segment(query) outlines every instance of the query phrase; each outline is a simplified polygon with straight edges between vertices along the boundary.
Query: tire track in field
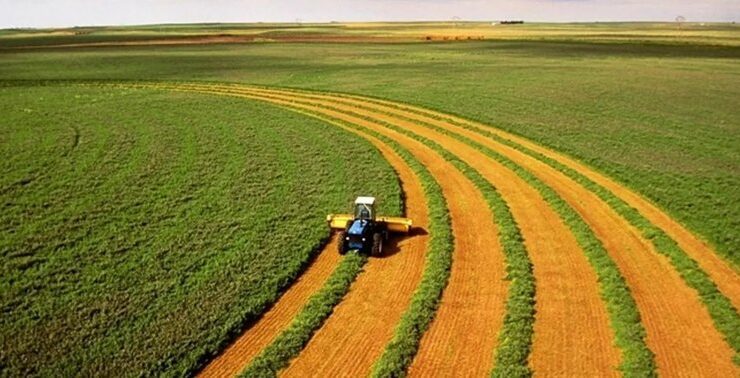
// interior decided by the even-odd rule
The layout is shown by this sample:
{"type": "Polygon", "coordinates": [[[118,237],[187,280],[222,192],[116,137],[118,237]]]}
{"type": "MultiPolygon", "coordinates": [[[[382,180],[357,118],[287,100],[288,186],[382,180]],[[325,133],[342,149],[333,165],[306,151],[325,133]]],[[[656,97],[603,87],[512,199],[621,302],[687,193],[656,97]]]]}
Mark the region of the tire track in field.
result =
{"type": "MultiPolygon", "coordinates": [[[[496,186],[508,204],[518,223],[535,268],[534,272],[537,283],[537,316],[532,357],[532,364],[537,372],[545,374],[563,374],[570,375],[588,371],[603,375],[615,374],[620,355],[613,345],[613,332],[609,326],[607,313],[598,291],[597,277],[572,233],[536,190],[510,170],[463,143],[423,127],[379,114],[316,99],[317,104],[334,107],[338,110],[388,121],[445,146],[448,150],[479,171],[483,177],[496,186]]],[[[491,359],[481,359],[482,352],[471,353],[466,360],[457,354],[480,337],[456,319],[472,315],[460,313],[461,304],[446,299],[449,292],[470,290],[479,285],[479,276],[488,273],[476,268],[476,261],[465,261],[455,254],[451,279],[435,319],[424,337],[418,354],[408,373],[413,377],[434,374],[448,375],[482,362],[490,365],[491,359]],[[472,271],[465,275],[458,273],[467,270],[472,271]],[[470,362],[476,358],[479,362],[470,362]]],[[[470,311],[480,311],[481,307],[471,307],[470,311]]],[[[271,96],[279,93],[270,91],[271,96]]],[[[477,213],[474,218],[480,220],[477,213]]]]}
{"type": "MultiPolygon", "coordinates": [[[[699,374],[708,371],[730,376],[738,371],[732,361],[733,351],[715,328],[707,310],[694,290],[687,286],[665,256],[658,254],[651,243],[643,238],[640,233],[597,196],[562,173],[530,156],[471,131],[449,124],[443,124],[438,126],[469,138],[503,155],[533,173],[551,187],[578,212],[595,232],[619,267],[633,291],[647,331],[647,343],[656,354],[656,362],[661,373],[666,374],[690,373],[699,374]]],[[[538,354],[553,355],[551,348],[544,348],[541,342],[543,329],[549,329],[553,323],[543,322],[538,301],[538,320],[535,324],[535,332],[532,359],[535,370],[540,373],[573,373],[577,370],[551,370],[538,368],[538,354]]],[[[406,128],[413,128],[414,124],[402,119],[391,121],[406,128]]],[[[383,115],[354,109],[354,113],[378,117],[383,115]]],[[[539,366],[555,367],[555,360],[539,366]]],[[[533,253],[533,260],[537,277],[537,260],[533,253]]],[[[543,297],[540,284],[538,288],[538,299],[543,297]]],[[[525,237],[526,224],[519,224],[525,237]]],[[[439,136],[431,139],[438,141],[439,136]]]]}
{"type": "Polygon", "coordinates": [[[245,368],[251,360],[259,354],[282,330],[286,328],[307,302],[311,295],[320,289],[337,266],[340,260],[337,250],[337,243],[336,238],[332,237],[315,259],[308,267],[280,298],[276,301],[272,307],[206,366],[197,376],[204,378],[229,377],[235,376],[245,368]]]}

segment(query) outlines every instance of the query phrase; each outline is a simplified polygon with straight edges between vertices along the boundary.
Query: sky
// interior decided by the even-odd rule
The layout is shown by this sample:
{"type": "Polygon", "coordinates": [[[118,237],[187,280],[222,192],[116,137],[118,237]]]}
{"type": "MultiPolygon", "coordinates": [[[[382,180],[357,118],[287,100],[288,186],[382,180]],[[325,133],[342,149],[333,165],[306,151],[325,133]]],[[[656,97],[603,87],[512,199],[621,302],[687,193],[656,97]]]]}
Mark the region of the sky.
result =
{"type": "Polygon", "coordinates": [[[0,0],[0,28],[23,27],[57,27],[99,25],[121,25],[167,23],[213,22],[286,22],[373,21],[413,21],[454,19],[490,21],[510,19],[553,22],[624,21],[671,21],[681,14],[688,21],[740,21],[740,0],[520,0],[512,1],[488,0],[200,0],[0,0]]]}

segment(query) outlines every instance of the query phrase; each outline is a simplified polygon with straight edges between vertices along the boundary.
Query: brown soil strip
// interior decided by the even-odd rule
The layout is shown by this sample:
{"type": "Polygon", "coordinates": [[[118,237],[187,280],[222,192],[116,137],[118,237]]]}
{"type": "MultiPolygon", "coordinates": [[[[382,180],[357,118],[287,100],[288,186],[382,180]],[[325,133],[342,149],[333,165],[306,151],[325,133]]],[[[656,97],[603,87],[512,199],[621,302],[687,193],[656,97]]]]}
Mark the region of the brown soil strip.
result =
{"type": "MultiPolygon", "coordinates": [[[[656,362],[661,373],[671,375],[681,374],[700,375],[709,371],[724,376],[735,376],[738,368],[732,363],[733,351],[714,327],[710,315],[695,291],[685,284],[666,257],[656,252],[650,242],[641,237],[641,233],[635,229],[597,196],[552,167],[514,149],[496,142],[474,132],[449,124],[439,123],[438,125],[470,138],[501,153],[536,175],[555,190],[572,206],[576,209],[597,235],[619,267],[632,291],[639,308],[648,334],[647,339],[648,345],[656,354],[656,362]]],[[[535,322],[535,341],[532,356],[533,365],[537,367],[537,352],[541,329],[535,322]]],[[[538,281],[538,311],[541,297],[541,282],[537,273],[537,262],[531,251],[538,281]]],[[[397,119],[395,123],[411,129],[413,124],[397,119]]],[[[562,353],[560,347],[543,352],[556,355],[562,353]]],[[[461,154],[446,143],[442,144],[462,158],[461,154]]],[[[544,370],[546,374],[559,374],[558,371],[544,370]]],[[[538,322],[542,322],[541,313],[538,313],[538,322]]],[[[524,236],[525,224],[520,224],[524,236]]],[[[540,369],[535,369],[539,374],[544,372],[540,369]]]]}
{"type": "Polygon", "coordinates": [[[236,375],[283,330],[305,305],[311,295],[321,288],[339,262],[335,237],[320,252],[316,259],[268,311],[253,325],[242,334],[218,356],[207,365],[198,375],[203,378],[220,377],[232,377],[236,375]]]}
{"type": "Polygon", "coordinates": [[[403,110],[408,109],[420,111],[433,116],[449,119],[495,134],[548,157],[576,171],[609,190],[615,195],[637,210],[654,225],[661,229],[674,240],[678,243],[679,247],[698,263],[702,269],[707,273],[718,288],[732,303],[735,308],[740,309],[740,281],[737,268],[725,260],[705,242],[691,232],[652,203],[638,194],[608,177],[569,157],[536,144],[526,139],[504,131],[488,126],[441,113],[402,104],[379,100],[371,101],[390,105],[386,106],[370,103],[357,98],[341,98],[345,101],[352,102],[362,105],[374,107],[388,113],[400,115],[412,119],[419,120],[444,127],[451,126],[448,122],[441,121],[403,110]]]}
{"type": "MultiPolygon", "coordinates": [[[[607,313],[599,294],[597,277],[569,229],[535,190],[513,172],[474,149],[456,140],[412,123],[353,107],[324,101],[313,102],[393,123],[437,142],[475,168],[500,191],[518,222],[533,264],[537,287],[537,317],[531,362],[535,371],[541,374],[572,375],[587,371],[601,375],[615,375],[620,353],[613,346],[613,332],[609,326],[607,313]]],[[[493,350],[481,349],[476,353],[460,356],[455,351],[462,349],[461,345],[476,345],[483,336],[464,325],[451,324],[443,319],[471,318],[481,308],[466,306],[468,302],[444,299],[458,286],[460,291],[469,291],[486,284],[480,276],[478,256],[473,254],[468,261],[456,253],[451,279],[436,318],[422,340],[421,348],[409,371],[411,376],[422,376],[430,374],[453,374],[461,369],[474,375],[486,374],[485,368],[472,374],[469,366],[489,367],[493,350]],[[458,276],[458,285],[452,286],[458,276]],[[465,276],[459,273],[469,270],[465,276]]],[[[472,230],[480,229],[483,216],[475,209],[469,217],[473,221],[472,230]]]]}

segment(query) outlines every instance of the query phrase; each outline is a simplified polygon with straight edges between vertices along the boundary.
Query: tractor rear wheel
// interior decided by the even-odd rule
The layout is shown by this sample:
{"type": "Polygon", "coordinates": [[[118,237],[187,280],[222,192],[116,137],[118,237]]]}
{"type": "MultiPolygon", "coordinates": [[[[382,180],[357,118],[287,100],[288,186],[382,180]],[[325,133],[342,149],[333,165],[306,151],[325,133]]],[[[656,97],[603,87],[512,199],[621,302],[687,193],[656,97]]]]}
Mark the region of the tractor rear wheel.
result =
{"type": "Polygon", "coordinates": [[[338,235],[337,246],[338,244],[338,251],[340,255],[345,255],[347,251],[346,249],[346,245],[345,240],[346,239],[345,232],[341,231],[338,235]]]}
{"type": "Polygon", "coordinates": [[[379,256],[382,254],[383,248],[383,238],[381,233],[375,233],[373,236],[373,240],[372,253],[370,253],[374,256],[379,256]]]}

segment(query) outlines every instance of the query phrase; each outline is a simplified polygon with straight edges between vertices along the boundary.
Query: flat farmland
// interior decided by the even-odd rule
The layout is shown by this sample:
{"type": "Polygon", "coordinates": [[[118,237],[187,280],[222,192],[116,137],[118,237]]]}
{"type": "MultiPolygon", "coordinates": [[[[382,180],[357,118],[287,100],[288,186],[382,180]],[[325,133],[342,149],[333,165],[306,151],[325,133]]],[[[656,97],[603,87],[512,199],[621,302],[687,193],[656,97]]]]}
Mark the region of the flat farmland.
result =
{"type": "Polygon", "coordinates": [[[377,375],[385,376],[469,373],[474,376],[704,374],[737,375],[740,349],[740,282],[738,278],[740,210],[740,78],[738,68],[740,29],[730,24],[689,24],[680,33],[669,24],[544,24],[516,26],[463,23],[296,25],[172,25],[26,33],[10,31],[0,34],[0,146],[6,159],[1,163],[3,285],[0,368],[12,375],[57,373],[233,376],[377,375]],[[363,193],[381,197],[381,213],[413,217],[416,227],[409,236],[391,239],[391,252],[383,256],[338,255],[324,223],[326,213],[345,211],[352,198],[363,193]]]}

